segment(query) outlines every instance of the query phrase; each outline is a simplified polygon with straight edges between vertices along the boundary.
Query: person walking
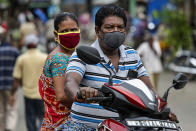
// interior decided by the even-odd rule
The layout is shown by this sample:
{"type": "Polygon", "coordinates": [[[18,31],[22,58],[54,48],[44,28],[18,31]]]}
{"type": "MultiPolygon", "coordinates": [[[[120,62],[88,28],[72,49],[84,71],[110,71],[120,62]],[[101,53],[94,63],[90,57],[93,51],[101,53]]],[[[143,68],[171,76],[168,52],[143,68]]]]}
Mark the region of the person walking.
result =
{"type": "Polygon", "coordinates": [[[147,34],[146,37],[146,41],[141,44],[138,48],[137,51],[139,54],[143,62],[145,67],[150,75],[150,77],[152,81],[152,83],[155,89],[158,90],[158,82],[160,73],[164,70],[163,69],[161,61],[161,50],[160,46],[159,41],[154,38],[151,34],[147,34]]]}
{"type": "Polygon", "coordinates": [[[19,56],[19,52],[17,48],[13,46],[11,46],[13,45],[6,40],[6,39],[8,35],[8,29],[6,25],[0,25],[0,131],[4,131],[7,130],[11,131],[15,128],[18,114],[17,109],[17,104],[14,104],[14,106],[9,106],[9,101],[10,91],[12,88],[13,79],[12,74],[14,66],[15,63],[18,56],[19,56]]]}
{"type": "Polygon", "coordinates": [[[64,87],[66,76],[65,78],[65,73],[69,59],[79,42],[80,38],[80,31],[78,22],[77,17],[72,13],[64,12],[57,15],[54,20],[54,37],[56,42],[58,46],[51,51],[51,52],[48,56],[44,66],[43,69],[39,82],[39,91],[41,96],[44,101],[45,108],[45,112],[43,121],[41,129],[41,131],[53,131],[55,128],[69,119],[70,109],[72,104],[68,100],[67,102],[67,97],[64,92],[64,87]]]}
{"type": "Polygon", "coordinates": [[[24,41],[26,46],[27,46],[27,50],[25,53],[18,57],[16,63],[14,67],[13,76],[14,78],[13,87],[11,91],[10,102],[11,106],[14,103],[15,99],[14,100],[14,95],[18,87],[21,85],[24,91],[25,108],[26,126],[28,130],[29,131],[36,131],[41,127],[41,123],[43,119],[44,111],[44,105],[42,100],[39,94],[38,87],[38,81],[41,74],[42,68],[44,64],[47,57],[47,54],[43,53],[36,48],[37,45],[39,41],[38,37],[34,34],[30,34],[25,37],[24,41]],[[40,124],[36,126],[36,121],[38,117],[40,124]]]}

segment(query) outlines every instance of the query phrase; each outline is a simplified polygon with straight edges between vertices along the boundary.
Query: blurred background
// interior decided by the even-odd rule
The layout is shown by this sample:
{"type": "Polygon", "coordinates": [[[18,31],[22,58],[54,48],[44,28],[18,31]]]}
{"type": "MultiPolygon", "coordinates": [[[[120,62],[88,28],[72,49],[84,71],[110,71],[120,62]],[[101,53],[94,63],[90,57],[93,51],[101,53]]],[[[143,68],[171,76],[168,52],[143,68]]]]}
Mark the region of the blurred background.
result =
{"type": "MultiPolygon", "coordinates": [[[[194,102],[196,98],[195,94],[196,88],[196,57],[195,53],[196,47],[196,0],[0,0],[0,24],[2,29],[6,30],[7,34],[5,39],[18,49],[21,53],[25,52],[22,40],[24,36],[25,32],[30,32],[37,31],[39,38],[39,49],[44,52],[49,53],[56,45],[53,38],[53,19],[55,15],[63,11],[74,12],[78,17],[81,30],[81,39],[80,44],[91,44],[96,38],[94,27],[94,20],[97,10],[102,6],[108,4],[115,4],[125,9],[128,21],[126,29],[127,33],[126,44],[136,49],[144,42],[146,33],[150,33],[158,39],[161,50],[161,60],[164,70],[162,73],[159,81],[158,92],[162,95],[166,88],[170,86],[173,78],[177,72],[184,72],[189,76],[190,80],[186,87],[181,91],[172,92],[169,101],[171,101],[171,106],[176,113],[185,131],[191,131],[196,130],[196,102],[194,102]],[[34,25],[29,31],[28,24],[30,23],[34,25]]],[[[24,116],[23,101],[22,96],[20,94],[19,119],[16,131],[26,131],[24,116]]],[[[17,93],[22,94],[22,89],[17,93]]]]}
{"type": "Polygon", "coordinates": [[[48,40],[53,37],[52,26],[52,20],[57,13],[65,11],[74,12],[78,16],[80,25],[82,31],[81,33],[82,43],[84,40],[86,44],[87,43],[95,40],[94,23],[94,19],[96,11],[103,5],[108,4],[116,4],[125,9],[127,16],[128,20],[127,29],[127,44],[135,48],[136,48],[144,41],[144,37],[146,30],[158,35],[161,44],[161,48],[163,52],[169,48],[175,54],[179,48],[184,49],[194,50],[196,45],[195,39],[196,35],[196,0],[129,0],[64,0],[0,0],[0,23],[6,24],[12,37],[13,42],[16,42],[16,47],[20,46],[17,43],[20,38],[20,28],[24,23],[31,22],[35,24],[37,30],[40,37],[40,42],[45,48],[49,48],[48,40]]]}

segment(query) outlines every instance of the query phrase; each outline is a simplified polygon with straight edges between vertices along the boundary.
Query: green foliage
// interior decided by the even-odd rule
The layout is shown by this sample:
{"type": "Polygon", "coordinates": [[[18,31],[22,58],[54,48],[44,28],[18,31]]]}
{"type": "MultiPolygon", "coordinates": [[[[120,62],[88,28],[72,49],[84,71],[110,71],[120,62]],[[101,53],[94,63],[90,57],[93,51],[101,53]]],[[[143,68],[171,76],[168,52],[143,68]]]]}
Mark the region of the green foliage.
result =
{"type": "Polygon", "coordinates": [[[184,12],[183,11],[178,9],[179,10],[166,10],[165,8],[161,14],[161,18],[164,24],[165,22],[166,26],[166,36],[165,43],[169,46],[173,48],[175,52],[180,48],[185,49],[191,49],[192,47],[191,29],[190,25],[189,25],[184,12]]]}

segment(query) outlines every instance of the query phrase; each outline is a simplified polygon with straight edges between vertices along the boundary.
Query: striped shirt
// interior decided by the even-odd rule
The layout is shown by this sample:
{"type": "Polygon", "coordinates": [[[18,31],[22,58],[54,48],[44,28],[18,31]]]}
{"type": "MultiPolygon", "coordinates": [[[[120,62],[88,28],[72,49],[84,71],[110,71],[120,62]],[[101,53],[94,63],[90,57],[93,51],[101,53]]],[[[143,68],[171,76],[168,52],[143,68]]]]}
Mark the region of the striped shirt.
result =
{"type": "Polygon", "coordinates": [[[19,53],[19,51],[14,47],[7,43],[2,43],[0,46],[0,90],[10,90],[12,88],[12,84],[13,80],[12,74],[15,62],[16,62],[16,58],[18,57],[19,53]]]}
{"type": "MultiPolygon", "coordinates": [[[[128,72],[132,71],[136,71],[137,73],[137,77],[143,76],[147,76],[148,75],[141,61],[139,56],[135,50],[130,47],[122,45],[119,48],[120,53],[120,57],[118,67],[118,71],[115,70],[114,66],[106,55],[104,54],[99,45],[98,40],[96,40],[91,46],[97,49],[99,53],[103,60],[102,63],[112,72],[113,76],[113,83],[116,84],[120,84],[123,80],[127,80],[128,72]]],[[[91,87],[100,88],[106,82],[108,82],[109,76],[109,72],[100,64],[91,65],[87,64],[79,59],[76,52],[75,51],[70,59],[70,62],[67,69],[67,73],[71,72],[75,72],[79,74],[83,77],[81,84],[87,86],[91,87]]],[[[119,116],[118,113],[113,112],[105,109],[97,104],[90,104],[73,102],[71,115],[72,119],[80,122],[86,124],[91,127],[96,128],[97,125],[105,119],[108,118],[116,118],[119,116]]]]}

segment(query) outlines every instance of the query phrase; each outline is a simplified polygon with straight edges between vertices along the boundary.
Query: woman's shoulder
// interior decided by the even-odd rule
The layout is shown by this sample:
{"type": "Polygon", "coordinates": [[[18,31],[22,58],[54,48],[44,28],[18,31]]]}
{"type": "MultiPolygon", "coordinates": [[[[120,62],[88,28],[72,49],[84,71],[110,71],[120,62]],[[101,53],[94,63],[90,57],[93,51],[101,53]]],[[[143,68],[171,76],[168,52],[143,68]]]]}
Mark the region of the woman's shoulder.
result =
{"type": "Polygon", "coordinates": [[[66,55],[66,54],[58,52],[56,52],[56,53],[50,56],[51,62],[64,62],[69,61],[69,56],[66,55]]]}

